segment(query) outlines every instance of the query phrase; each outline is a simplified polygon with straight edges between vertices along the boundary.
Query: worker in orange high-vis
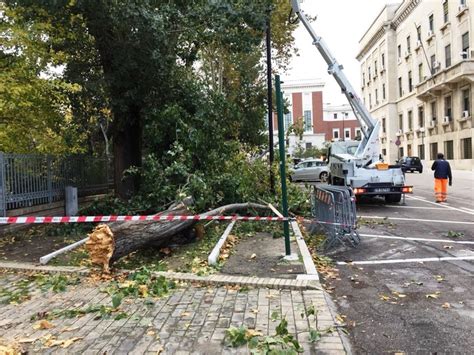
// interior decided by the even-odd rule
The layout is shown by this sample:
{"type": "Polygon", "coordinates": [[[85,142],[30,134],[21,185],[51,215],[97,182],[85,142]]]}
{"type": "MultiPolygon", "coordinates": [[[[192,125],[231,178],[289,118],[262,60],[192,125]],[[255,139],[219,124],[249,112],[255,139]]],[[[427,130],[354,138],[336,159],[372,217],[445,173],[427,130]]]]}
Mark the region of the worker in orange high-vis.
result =
{"type": "Polygon", "coordinates": [[[435,185],[434,190],[435,188],[435,197],[437,203],[443,202],[447,202],[447,186],[449,180],[449,186],[453,185],[452,184],[452,175],[450,165],[445,159],[444,161],[444,155],[441,153],[437,153],[437,160],[434,161],[431,169],[434,171],[435,185]]]}

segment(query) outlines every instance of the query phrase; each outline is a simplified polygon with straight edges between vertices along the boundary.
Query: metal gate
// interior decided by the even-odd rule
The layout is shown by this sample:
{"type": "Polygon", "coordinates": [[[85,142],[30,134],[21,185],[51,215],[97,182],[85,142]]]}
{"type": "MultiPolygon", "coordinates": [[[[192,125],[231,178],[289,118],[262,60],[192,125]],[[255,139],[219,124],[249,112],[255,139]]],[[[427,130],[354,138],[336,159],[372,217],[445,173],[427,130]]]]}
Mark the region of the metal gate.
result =
{"type": "Polygon", "coordinates": [[[312,215],[315,221],[326,233],[327,237],[324,242],[323,247],[326,250],[338,245],[347,245],[354,247],[358,245],[360,241],[359,235],[356,229],[357,223],[355,197],[351,188],[342,186],[324,185],[318,185],[313,187],[311,194],[312,215]]]}

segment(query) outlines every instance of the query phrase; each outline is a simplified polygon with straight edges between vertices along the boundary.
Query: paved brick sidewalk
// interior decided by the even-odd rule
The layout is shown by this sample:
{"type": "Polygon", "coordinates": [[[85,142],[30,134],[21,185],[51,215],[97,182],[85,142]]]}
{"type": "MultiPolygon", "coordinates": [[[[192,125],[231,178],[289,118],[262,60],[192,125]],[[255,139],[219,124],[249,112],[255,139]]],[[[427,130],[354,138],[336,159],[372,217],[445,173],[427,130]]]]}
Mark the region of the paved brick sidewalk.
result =
{"type": "MultiPolygon", "coordinates": [[[[0,333],[4,339],[10,340],[29,339],[23,346],[32,353],[102,354],[106,353],[125,354],[161,353],[170,354],[247,354],[248,350],[245,346],[237,349],[226,348],[223,344],[224,332],[231,326],[242,326],[261,331],[265,336],[274,334],[278,321],[271,321],[271,315],[276,311],[287,318],[289,333],[295,335],[307,353],[330,354],[340,354],[345,352],[337,331],[325,333],[320,341],[315,344],[309,343],[309,329],[314,327],[314,319],[302,318],[300,314],[305,312],[312,304],[318,312],[318,325],[320,330],[329,329],[335,325],[326,303],[323,292],[319,290],[297,289],[270,289],[263,287],[250,288],[246,291],[233,289],[233,287],[210,284],[202,287],[189,285],[181,286],[165,297],[156,300],[150,305],[142,299],[130,298],[124,300],[121,307],[127,314],[125,319],[102,318],[90,313],[78,318],[58,318],[51,321],[53,328],[42,330],[32,329],[35,322],[30,319],[36,312],[81,308],[93,305],[111,305],[111,298],[100,290],[108,284],[95,284],[85,283],[83,278],[79,285],[70,287],[63,293],[42,292],[33,283],[29,289],[31,299],[18,305],[0,304],[0,333]],[[59,347],[47,348],[42,343],[51,335],[56,339],[82,338],[65,349],[59,347]]],[[[0,272],[0,288],[12,289],[23,277],[21,273],[0,272]]]]}

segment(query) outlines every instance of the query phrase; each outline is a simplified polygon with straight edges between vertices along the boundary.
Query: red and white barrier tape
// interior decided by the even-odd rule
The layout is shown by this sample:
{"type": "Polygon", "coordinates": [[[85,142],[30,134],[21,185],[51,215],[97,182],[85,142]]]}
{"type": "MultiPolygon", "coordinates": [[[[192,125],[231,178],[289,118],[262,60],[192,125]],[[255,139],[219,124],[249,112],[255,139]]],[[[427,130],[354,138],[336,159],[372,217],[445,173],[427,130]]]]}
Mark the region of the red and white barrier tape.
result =
{"type": "Polygon", "coordinates": [[[288,221],[293,219],[291,218],[279,217],[264,217],[258,216],[254,217],[242,216],[217,216],[195,215],[147,215],[131,216],[127,215],[121,216],[112,215],[110,216],[67,216],[45,217],[26,216],[20,217],[0,217],[0,225],[5,224],[37,224],[60,223],[82,223],[132,221],[174,221],[197,220],[229,220],[233,221],[237,220],[244,221],[288,221]]]}

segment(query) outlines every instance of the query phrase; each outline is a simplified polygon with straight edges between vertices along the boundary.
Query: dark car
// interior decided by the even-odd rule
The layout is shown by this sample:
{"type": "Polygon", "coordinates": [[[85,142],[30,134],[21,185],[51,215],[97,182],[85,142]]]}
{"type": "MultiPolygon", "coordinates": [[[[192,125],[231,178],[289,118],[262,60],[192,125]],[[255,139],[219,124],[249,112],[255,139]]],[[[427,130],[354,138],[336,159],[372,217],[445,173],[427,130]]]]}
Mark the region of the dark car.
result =
{"type": "Polygon", "coordinates": [[[404,157],[399,161],[399,165],[400,165],[403,172],[408,172],[408,171],[412,172],[417,171],[420,173],[424,172],[423,171],[423,166],[421,161],[419,157],[404,157]]]}

